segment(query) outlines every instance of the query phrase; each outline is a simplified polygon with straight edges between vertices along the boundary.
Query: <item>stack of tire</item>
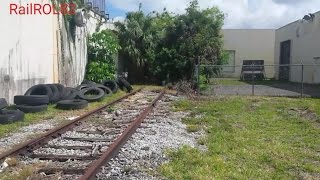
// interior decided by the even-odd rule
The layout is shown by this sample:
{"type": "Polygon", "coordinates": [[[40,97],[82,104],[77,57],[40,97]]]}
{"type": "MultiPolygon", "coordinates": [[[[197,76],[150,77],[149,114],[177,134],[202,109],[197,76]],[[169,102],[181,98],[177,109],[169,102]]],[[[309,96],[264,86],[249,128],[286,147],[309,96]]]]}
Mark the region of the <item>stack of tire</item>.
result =
{"type": "Polygon", "coordinates": [[[105,96],[109,96],[117,92],[117,88],[115,91],[113,91],[108,87],[105,86],[101,84],[98,84],[94,82],[85,80],[86,81],[83,81],[81,85],[80,85],[75,88],[79,91],[78,94],[78,98],[86,101],[91,102],[101,101],[105,96]]]}
{"type": "MultiPolygon", "coordinates": [[[[124,78],[122,77],[118,77],[120,78],[117,78],[116,82],[118,86],[121,90],[126,90],[127,92],[131,92],[133,89],[129,82],[124,78]]],[[[103,85],[104,84],[106,86],[108,86],[108,81],[104,81],[103,85]]]]}
{"type": "Polygon", "coordinates": [[[24,119],[24,113],[19,110],[10,110],[4,109],[8,107],[7,101],[3,98],[0,98],[0,124],[7,124],[19,121],[23,121],[24,119]]]}
{"type": "Polygon", "coordinates": [[[50,102],[53,103],[60,98],[59,95],[60,97],[59,91],[57,86],[52,84],[51,85],[47,84],[41,84],[30,87],[24,95],[15,96],[14,98],[14,102],[16,105],[16,109],[20,110],[26,113],[33,113],[46,111],[50,102]]]}
{"type": "Polygon", "coordinates": [[[109,96],[117,92],[119,88],[128,92],[131,92],[133,89],[131,85],[123,78],[117,78],[116,81],[110,80],[106,80],[99,84],[91,81],[85,80],[77,88],[65,87],[60,84],[41,84],[33,86],[23,95],[17,96],[14,97],[14,103],[16,104],[16,108],[26,113],[34,113],[39,112],[46,111],[48,107],[48,104],[56,104],[56,108],[64,110],[82,109],[87,107],[89,102],[101,101],[104,97],[109,96]]]}
{"type": "Polygon", "coordinates": [[[65,100],[59,101],[57,104],[57,108],[66,110],[75,109],[81,109],[87,107],[89,101],[90,102],[95,102],[103,100],[106,96],[109,96],[118,91],[118,86],[116,82],[111,80],[105,81],[101,84],[96,83],[88,80],[84,80],[80,85],[76,87],[77,94],[76,97],[78,99],[65,100]]]}
{"type": "Polygon", "coordinates": [[[74,110],[83,109],[87,107],[88,107],[88,101],[84,100],[78,99],[79,91],[78,89],[69,87],[65,87],[64,90],[60,99],[56,104],[56,108],[58,109],[65,110],[74,110]]]}
{"type": "MultiPolygon", "coordinates": [[[[57,103],[63,100],[68,101],[72,101],[76,99],[78,95],[78,90],[73,88],[67,87],[62,86],[64,85],[58,84],[40,84],[33,86],[27,90],[27,91],[24,95],[16,96],[14,98],[14,103],[16,104],[16,108],[26,113],[34,113],[46,111],[48,108],[48,104],[57,104],[58,107],[59,105],[57,103]]],[[[74,109],[84,108],[87,106],[88,102],[81,102],[81,106],[78,106],[79,102],[76,102],[74,109]]]]}

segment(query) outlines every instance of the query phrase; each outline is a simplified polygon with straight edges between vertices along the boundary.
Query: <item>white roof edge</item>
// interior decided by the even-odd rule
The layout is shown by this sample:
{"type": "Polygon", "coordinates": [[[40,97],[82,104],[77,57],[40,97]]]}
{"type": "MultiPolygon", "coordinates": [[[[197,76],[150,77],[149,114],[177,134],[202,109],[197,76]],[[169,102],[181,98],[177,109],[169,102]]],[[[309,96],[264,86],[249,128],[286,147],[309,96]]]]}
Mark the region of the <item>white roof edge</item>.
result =
{"type": "MultiPolygon", "coordinates": [[[[280,27],[281,28],[275,29],[278,30],[284,28],[295,23],[297,23],[302,19],[297,20],[295,21],[280,27]]],[[[312,13],[315,14],[320,14],[320,11],[316,11],[318,12],[312,13]]]]}

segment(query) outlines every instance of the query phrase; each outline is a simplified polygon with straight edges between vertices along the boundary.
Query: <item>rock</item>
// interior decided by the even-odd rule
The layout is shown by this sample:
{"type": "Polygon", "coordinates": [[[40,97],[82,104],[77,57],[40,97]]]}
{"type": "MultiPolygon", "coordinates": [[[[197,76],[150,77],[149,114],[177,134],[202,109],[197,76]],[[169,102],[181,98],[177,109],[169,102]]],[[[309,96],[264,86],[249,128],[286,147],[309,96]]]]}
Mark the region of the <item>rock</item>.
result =
{"type": "Polygon", "coordinates": [[[9,166],[9,165],[5,160],[0,166],[0,173],[4,172],[9,166]]]}
{"type": "Polygon", "coordinates": [[[117,110],[116,112],[115,110],[115,115],[118,116],[122,115],[121,114],[121,111],[117,110]]]}
{"type": "Polygon", "coordinates": [[[150,150],[150,147],[146,146],[142,148],[141,149],[141,150],[148,151],[150,150]]]}
{"type": "Polygon", "coordinates": [[[80,116],[74,116],[73,117],[69,117],[66,119],[71,121],[74,120],[80,116]]]}

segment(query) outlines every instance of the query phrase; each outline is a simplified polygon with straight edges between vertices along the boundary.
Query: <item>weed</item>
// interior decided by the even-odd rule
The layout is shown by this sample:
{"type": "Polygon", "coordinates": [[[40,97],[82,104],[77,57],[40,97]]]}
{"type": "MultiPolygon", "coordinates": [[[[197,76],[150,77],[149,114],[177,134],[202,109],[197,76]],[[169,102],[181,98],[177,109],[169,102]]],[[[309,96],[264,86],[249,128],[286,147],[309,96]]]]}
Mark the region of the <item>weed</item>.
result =
{"type": "Polygon", "coordinates": [[[192,132],[196,132],[200,131],[200,129],[199,125],[187,125],[187,132],[192,133],[192,132]]]}
{"type": "Polygon", "coordinates": [[[207,134],[204,138],[199,138],[198,143],[207,145],[208,151],[202,152],[196,149],[188,147],[183,147],[176,151],[170,151],[169,154],[171,161],[161,166],[160,171],[166,178],[171,179],[299,179],[303,175],[309,179],[318,179],[320,172],[319,150],[320,148],[320,130],[318,120],[320,116],[320,101],[316,99],[269,98],[263,97],[225,97],[223,98],[217,98],[213,101],[196,101],[186,100],[180,101],[174,104],[176,110],[191,111],[196,116],[183,119],[183,122],[187,124],[189,131],[201,127],[205,127],[204,129],[207,134]]]}

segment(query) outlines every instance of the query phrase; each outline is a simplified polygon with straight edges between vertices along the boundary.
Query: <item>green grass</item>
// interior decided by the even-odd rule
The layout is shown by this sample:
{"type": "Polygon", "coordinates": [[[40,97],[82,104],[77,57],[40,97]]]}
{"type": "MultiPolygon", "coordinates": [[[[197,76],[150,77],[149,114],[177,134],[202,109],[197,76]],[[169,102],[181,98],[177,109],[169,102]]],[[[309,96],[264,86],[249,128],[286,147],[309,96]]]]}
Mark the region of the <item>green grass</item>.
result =
{"type": "Polygon", "coordinates": [[[160,172],[169,179],[309,179],[320,179],[320,122],[318,117],[320,117],[320,101],[316,99],[264,98],[266,97],[230,97],[226,98],[216,98],[209,101],[181,101],[175,104],[175,110],[187,110],[192,112],[192,117],[183,120],[189,126],[194,125],[203,127],[207,133],[206,137],[199,139],[199,144],[204,144],[208,147],[208,151],[204,152],[188,147],[184,147],[175,152],[170,152],[171,161],[160,168],[160,172]],[[199,114],[203,114],[200,118],[194,118],[199,114]]]}
{"type": "MultiPolygon", "coordinates": [[[[49,111],[38,113],[26,114],[23,122],[18,122],[10,124],[2,125],[0,125],[0,138],[11,132],[15,132],[16,131],[20,128],[24,126],[26,126],[45,120],[55,119],[63,121],[67,117],[78,116],[84,113],[99,107],[105,104],[121,97],[125,95],[126,93],[120,90],[117,94],[113,94],[112,96],[105,97],[101,102],[97,102],[91,103],[89,105],[86,109],[69,111],[59,110],[55,108],[55,105],[49,105],[48,110],[49,111]]],[[[136,87],[133,89],[137,89],[136,87]]]]}

